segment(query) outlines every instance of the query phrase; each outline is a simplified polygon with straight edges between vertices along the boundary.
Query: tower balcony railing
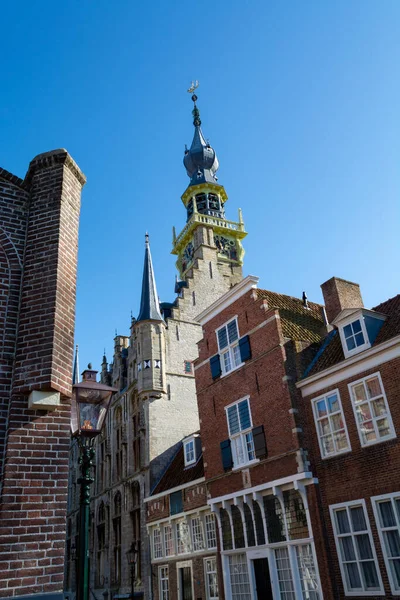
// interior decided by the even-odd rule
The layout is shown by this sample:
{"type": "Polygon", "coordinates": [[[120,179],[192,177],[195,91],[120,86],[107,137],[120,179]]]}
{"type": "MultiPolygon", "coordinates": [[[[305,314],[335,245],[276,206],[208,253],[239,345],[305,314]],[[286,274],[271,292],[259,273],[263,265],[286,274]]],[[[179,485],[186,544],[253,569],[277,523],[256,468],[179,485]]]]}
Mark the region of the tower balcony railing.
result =
{"type": "Polygon", "coordinates": [[[218,227],[229,230],[236,231],[245,232],[244,223],[242,222],[237,222],[229,221],[225,219],[208,215],[204,215],[200,213],[196,212],[192,216],[178,236],[174,237],[173,244],[174,247],[180,244],[180,243],[185,237],[187,233],[192,227],[194,223],[201,223],[216,227],[218,227]]]}

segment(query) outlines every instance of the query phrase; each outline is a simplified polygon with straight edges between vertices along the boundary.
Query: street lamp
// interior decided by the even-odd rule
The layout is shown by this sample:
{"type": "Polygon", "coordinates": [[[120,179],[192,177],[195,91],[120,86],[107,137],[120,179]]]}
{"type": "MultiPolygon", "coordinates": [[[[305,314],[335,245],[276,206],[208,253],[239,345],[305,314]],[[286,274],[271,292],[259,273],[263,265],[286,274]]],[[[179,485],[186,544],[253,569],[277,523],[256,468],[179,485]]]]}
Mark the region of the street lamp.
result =
{"type": "Polygon", "coordinates": [[[80,487],[79,536],[78,573],[77,600],[89,600],[89,533],[90,485],[94,480],[89,474],[94,462],[95,453],[94,446],[95,437],[101,433],[110,404],[112,395],[117,389],[96,382],[97,371],[93,370],[90,363],[87,370],[82,373],[82,382],[73,385],[71,405],[71,428],[72,434],[77,440],[80,452],[79,463],[81,467],[81,476],[78,480],[80,487]]]}
{"type": "Polygon", "coordinates": [[[131,597],[133,600],[134,596],[135,571],[135,570],[138,551],[139,551],[136,544],[136,541],[133,541],[130,548],[126,553],[127,559],[129,564],[131,568],[131,597]]]}

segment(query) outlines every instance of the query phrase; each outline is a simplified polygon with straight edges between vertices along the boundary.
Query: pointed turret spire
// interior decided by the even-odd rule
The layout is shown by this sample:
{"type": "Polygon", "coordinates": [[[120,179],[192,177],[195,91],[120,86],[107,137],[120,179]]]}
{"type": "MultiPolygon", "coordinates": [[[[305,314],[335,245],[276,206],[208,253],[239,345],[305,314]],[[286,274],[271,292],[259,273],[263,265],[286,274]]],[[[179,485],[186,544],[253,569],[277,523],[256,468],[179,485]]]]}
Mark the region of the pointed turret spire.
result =
{"type": "Polygon", "coordinates": [[[159,301],[156,286],[152,262],[148,233],[146,231],[145,240],[145,252],[141,300],[140,311],[136,322],[147,320],[163,321],[160,311],[159,305],[159,301]]]}
{"type": "MultiPolygon", "coordinates": [[[[201,129],[201,124],[200,113],[196,103],[198,98],[196,94],[192,94],[192,99],[194,106],[192,113],[193,115],[193,124],[195,128],[193,139],[190,149],[185,149],[184,163],[187,173],[191,180],[190,185],[196,185],[202,183],[210,183],[217,184],[216,172],[220,166],[215,151],[205,139],[201,129]]],[[[195,90],[199,86],[197,81],[187,90],[190,92],[195,90]]]]}
{"type": "Polygon", "coordinates": [[[76,345],[74,361],[73,369],[72,384],[74,385],[78,383],[79,383],[79,364],[78,349],[78,345],[76,345]]]}

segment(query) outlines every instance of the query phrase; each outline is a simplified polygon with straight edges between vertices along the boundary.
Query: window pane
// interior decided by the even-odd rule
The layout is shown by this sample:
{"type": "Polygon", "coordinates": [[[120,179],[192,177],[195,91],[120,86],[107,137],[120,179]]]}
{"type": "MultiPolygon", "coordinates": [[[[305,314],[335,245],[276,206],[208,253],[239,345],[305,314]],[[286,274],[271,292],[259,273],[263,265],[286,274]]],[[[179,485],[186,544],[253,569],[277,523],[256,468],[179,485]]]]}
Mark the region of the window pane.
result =
{"type": "Polygon", "coordinates": [[[275,551],[275,555],[278,579],[279,586],[281,593],[281,598],[284,598],[286,600],[290,600],[295,599],[295,594],[293,584],[292,575],[289,558],[288,552],[287,548],[281,548],[276,550],[275,551]]]}
{"type": "Polygon", "coordinates": [[[343,418],[342,417],[341,413],[340,413],[333,415],[331,418],[331,422],[333,430],[336,431],[344,428],[343,418]]]}
{"type": "Polygon", "coordinates": [[[365,342],[363,333],[362,332],[355,335],[355,341],[357,346],[360,346],[364,344],[365,342]]]}
{"type": "Polygon", "coordinates": [[[228,330],[229,343],[231,344],[232,343],[238,339],[238,333],[236,320],[232,320],[227,326],[228,330]]]}
{"type": "Polygon", "coordinates": [[[349,337],[351,338],[347,338],[346,341],[347,347],[349,351],[353,350],[356,346],[356,344],[354,338],[355,337],[349,337]]]}
{"type": "Polygon", "coordinates": [[[228,343],[227,333],[226,326],[218,331],[218,338],[219,346],[220,350],[221,350],[227,347],[228,343]]]}
{"type": "Polygon", "coordinates": [[[338,398],[336,394],[332,395],[327,398],[328,408],[330,413],[338,411],[340,409],[339,404],[338,398]]]}
{"type": "Polygon", "coordinates": [[[241,364],[241,358],[239,346],[238,344],[232,348],[233,354],[233,359],[235,367],[241,364]]]}
{"type": "Polygon", "coordinates": [[[362,401],[367,399],[366,396],[365,388],[363,382],[352,387],[353,392],[355,401],[358,402],[362,401]]]}
{"type": "Polygon", "coordinates": [[[350,536],[346,536],[342,538],[340,538],[340,543],[343,561],[351,561],[356,560],[356,558],[352,537],[350,536]]]}
{"type": "Polygon", "coordinates": [[[316,403],[317,411],[317,417],[319,418],[327,415],[325,400],[321,400],[316,403]]]}
{"type": "Polygon", "coordinates": [[[361,332],[361,325],[360,320],[356,320],[351,324],[353,329],[353,332],[356,333],[361,332]]]}
{"type": "Polygon", "coordinates": [[[361,562],[360,564],[366,589],[374,589],[379,588],[379,583],[376,569],[374,561],[361,562]]]}
{"type": "Polygon", "coordinates": [[[246,554],[229,555],[229,567],[232,596],[232,600],[251,600],[251,593],[248,572],[246,554]]]}
{"type": "Polygon", "coordinates": [[[239,432],[240,431],[239,420],[238,416],[237,405],[235,405],[228,408],[227,413],[228,417],[229,431],[231,435],[239,432]]]}
{"type": "Polygon", "coordinates": [[[380,502],[378,503],[380,518],[380,522],[383,527],[391,527],[396,526],[396,521],[395,516],[393,510],[392,503],[389,499],[388,501],[380,502]]]}
{"type": "Polygon", "coordinates": [[[324,457],[325,456],[331,454],[334,452],[334,448],[332,435],[324,436],[321,440],[322,449],[324,457]]]}
{"type": "Polygon", "coordinates": [[[352,330],[351,325],[346,325],[343,329],[345,337],[346,338],[352,336],[352,330]]]}
{"type": "Polygon", "coordinates": [[[363,508],[361,505],[356,507],[351,507],[350,510],[352,524],[354,532],[360,531],[364,531],[367,529],[364,514],[363,508]]]}
{"type": "Polygon", "coordinates": [[[339,432],[336,433],[334,437],[337,451],[340,451],[348,448],[349,447],[344,429],[343,431],[339,432]]]}
{"type": "Polygon", "coordinates": [[[374,416],[379,416],[387,414],[385,402],[383,398],[378,398],[380,399],[375,400],[371,403],[373,408],[374,416]]]}
{"type": "Polygon", "coordinates": [[[336,510],[335,512],[337,524],[338,532],[339,534],[348,533],[350,532],[350,526],[346,509],[342,509],[340,510],[336,510]]]}
{"type": "Polygon", "coordinates": [[[249,409],[249,405],[247,400],[243,400],[245,401],[241,401],[238,405],[239,413],[240,424],[241,428],[242,431],[251,427],[250,413],[249,409]]]}
{"type": "Polygon", "coordinates": [[[231,366],[231,362],[230,355],[229,351],[226,351],[222,356],[223,358],[224,370],[226,373],[230,371],[232,367],[231,366]]]}
{"type": "Polygon", "coordinates": [[[252,432],[250,432],[245,435],[246,441],[247,459],[250,461],[255,459],[255,455],[254,446],[253,436],[252,432]]]}
{"type": "Polygon", "coordinates": [[[373,558],[368,534],[363,534],[355,536],[357,547],[358,557],[362,560],[369,559],[373,558]]]}
{"type": "Polygon", "coordinates": [[[362,587],[360,576],[358,568],[357,563],[348,563],[344,565],[345,567],[346,573],[347,585],[350,590],[361,589],[362,587]]]}
{"type": "Polygon", "coordinates": [[[380,437],[382,438],[387,436],[390,435],[390,429],[388,421],[386,418],[377,421],[379,436],[380,437]]]}
{"type": "Polygon", "coordinates": [[[397,529],[385,532],[385,543],[387,551],[389,557],[398,558],[400,557],[400,537],[397,529]]]}
{"type": "Polygon", "coordinates": [[[306,545],[296,547],[297,560],[302,590],[303,600],[318,600],[319,598],[317,576],[312,552],[311,545],[306,545]]]}
{"type": "Polygon", "coordinates": [[[368,392],[368,396],[371,398],[375,397],[382,394],[379,378],[377,376],[366,381],[366,384],[368,392]]]}
{"type": "Polygon", "coordinates": [[[329,419],[328,418],[324,418],[319,421],[319,426],[321,436],[322,435],[326,435],[324,434],[330,433],[329,419]]]}
{"type": "Polygon", "coordinates": [[[372,418],[368,403],[363,403],[365,404],[359,405],[357,406],[356,411],[359,422],[370,421],[372,418]]]}

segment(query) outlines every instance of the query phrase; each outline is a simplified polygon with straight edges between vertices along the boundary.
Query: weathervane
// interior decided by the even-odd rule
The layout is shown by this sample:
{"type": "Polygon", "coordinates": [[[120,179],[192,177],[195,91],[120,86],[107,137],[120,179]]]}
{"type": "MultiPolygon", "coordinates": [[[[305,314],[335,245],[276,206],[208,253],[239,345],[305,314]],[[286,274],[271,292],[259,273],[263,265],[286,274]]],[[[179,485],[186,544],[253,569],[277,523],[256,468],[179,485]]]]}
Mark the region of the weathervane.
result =
{"type": "Polygon", "coordinates": [[[196,81],[192,81],[190,86],[187,92],[192,94],[191,98],[194,104],[194,109],[192,112],[194,119],[193,123],[196,127],[201,125],[200,114],[198,109],[196,105],[196,102],[198,98],[196,94],[193,92],[198,88],[199,84],[199,80],[194,80],[196,81]]]}
{"type": "Polygon", "coordinates": [[[198,80],[194,80],[196,81],[192,81],[190,86],[187,92],[193,94],[195,90],[199,87],[199,83],[198,80]]]}

